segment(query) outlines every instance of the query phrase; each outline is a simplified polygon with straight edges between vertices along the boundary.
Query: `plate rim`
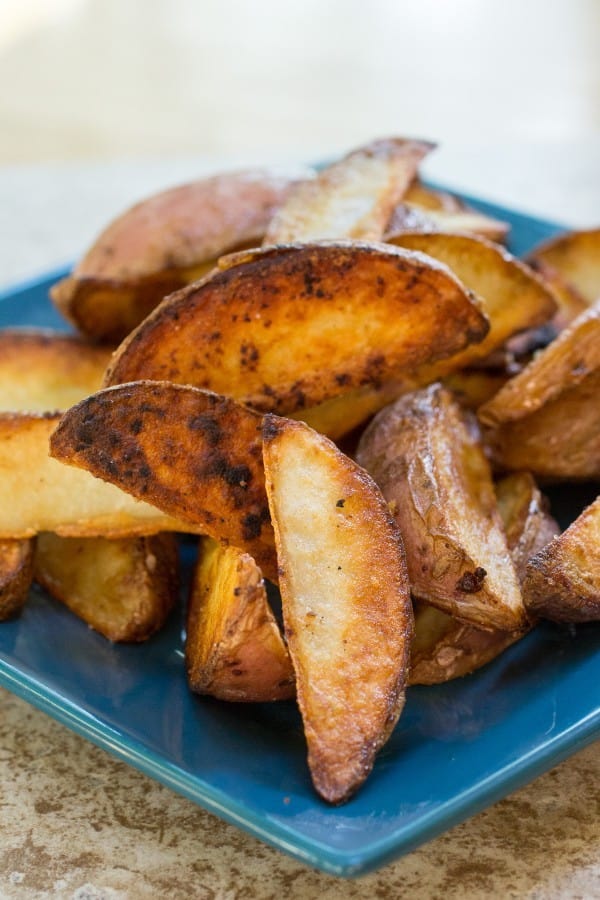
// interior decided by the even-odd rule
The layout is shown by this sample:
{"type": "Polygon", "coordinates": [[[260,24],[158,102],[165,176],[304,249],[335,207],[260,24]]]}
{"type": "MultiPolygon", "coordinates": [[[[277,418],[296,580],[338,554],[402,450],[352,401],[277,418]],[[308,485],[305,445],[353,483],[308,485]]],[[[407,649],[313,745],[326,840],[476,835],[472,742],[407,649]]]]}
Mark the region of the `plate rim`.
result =
{"type": "MultiPolygon", "coordinates": [[[[600,707],[549,740],[539,744],[525,755],[495,771],[487,778],[402,827],[402,836],[399,840],[398,830],[370,841],[359,850],[330,847],[279,822],[266,830],[259,815],[228,793],[185,771],[137,739],[116,731],[112,726],[54,690],[29,671],[17,668],[0,657],[0,685],[87,740],[222,819],[303,863],[337,877],[354,878],[375,870],[408,853],[497,802],[589,744],[600,735],[600,707]]],[[[513,221],[521,221],[528,229],[567,230],[562,224],[491,202],[428,180],[428,186],[444,190],[451,190],[471,205],[497,216],[508,213],[513,221]]],[[[0,303],[16,299],[19,294],[44,287],[70,273],[71,266],[63,265],[0,288],[0,303]]],[[[33,327],[16,322],[8,327],[33,327]]]]}

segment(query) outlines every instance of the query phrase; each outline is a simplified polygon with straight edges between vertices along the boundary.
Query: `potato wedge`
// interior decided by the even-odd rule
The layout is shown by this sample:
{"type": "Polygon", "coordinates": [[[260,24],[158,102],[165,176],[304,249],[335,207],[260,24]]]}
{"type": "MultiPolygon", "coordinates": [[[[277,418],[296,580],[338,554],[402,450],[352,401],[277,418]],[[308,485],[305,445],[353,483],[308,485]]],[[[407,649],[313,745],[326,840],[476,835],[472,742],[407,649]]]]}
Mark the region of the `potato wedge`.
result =
{"type": "Polygon", "coordinates": [[[498,369],[466,368],[460,371],[449,374],[442,379],[442,383],[455,395],[462,407],[476,412],[485,402],[491,399],[510,378],[510,374],[506,370],[498,369]]]}
{"type": "Polygon", "coordinates": [[[505,240],[510,228],[508,224],[492,218],[469,208],[458,208],[453,210],[426,208],[409,201],[408,193],[403,202],[397,205],[387,226],[384,241],[390,236],[398,235],[403,232],[427,232],[462,233],[475,235],[497,242],[505,240]]]}
{"type": "Polygon", "coordinates": [[[106,348],[91,345],[78,337],[46,329],[0,329],[0,411],[14,411],[45,412],[66,409],[85,396],[100,388],[105,370],[111,354],[106,348]]]}
{"type": "Polygon", "coordinates": [[[35,540],[0,540],[0,622],[18,615],[26,601],[29,590],[33,577],[35,540]]]}
{"type": "MultiPolygon", "coordinates": [[[[416,601],[415,606],[415,635],[411,650],[410,684],[436,684],[469,674],[492,660],[527,633],[527,628],[514,631],[484,630],[460,621],[432,606],[416,601]]],[[[546,502],[530,474],[521,472],[508,476],[496,485],[498,507],[507,537],[507,543],[520,583],[524,580],[528,560],[559,532],[559,527],[546,510],[546,502]]]]}
{"type": "Polygon", "coordinates": [[[220,392],[261,410],[294,413],[365,385],[382,384],[408,368],[457,352],[470,342],[484,338],[488,325],[475,300],[442,264],[389,245],[331,242],[266,249],[229,258],[223,270],[165,300],[120,347],[106,376],[106,384],[124,383],[144,378],[188,384],[220,392]]]}
{"type": "Polygon", "coordinates": [[[592,479],[600,476],[600,408],[598,404],[598,393],[600,389],[600,302],[576,318],[553,342],[479,410],[480,421],[491,427],[486,436],[494,464],[502,470],[526,469],[545,479],[592,479]]]}
{"type": "Polygon", "coordinates": [[[297,184],[272,219],[264,239],[264,245],[298,242],[311,242],[327,239],[350,238],[364,240],[380,240],[394,208],[413,180],[420,162],[435,146],[429,142],[394,138],[378,140],[356,150],[319,172],[315,179],[297,184]]]}
{"type": "Polygon", "coordinates": [[[570,313],[579,314],[582,305],[591,306],[600,298],[600,228],[574,231],[554,237],[535,248],[527,257],[527,261],[541,272],[543,276],[558,286],[561,298],[565,303],[564,313],[569,321],[570,313]],[[562,287],[567,292],[562,293],[562,287]]]}
{"type": "Polygon", "coordinates": [[[469,232],[482,235],[492,241],[503,242],[511,228],[507,222],[494,219],[469,206],[462,198],[445,191],[441,191],[425,185],[417,178],[411,184],[389,222],[385,233],[391,233],[404,229],[396,225],[404,220],[408,210],[422,220],[429,218],[429,222],[434,223],[434,230],[453,232],[469,232]]]}
{"type": "Polygon", "coordinates": [[[165,534],[123,540],[64,538],[47,532],[37,537],[35,557],[35,578],[53,597],[66,605],[72,612],[105,637],[116,642],[136,642],[145,640],[161,628],[178,597],[178,550],[176,536],[165,534]]]}
{"type": "Polygon", "coordinates": [[[495,486],[498,507],[504,526],[507,542],[519,581],[523,582],[529,560],[551,540],[560,533],[560,528],[548,511],[548,504],[535,482],[531,474],[527,472],[517,472],[502,479],[495,486]]]}
{"type": "Polygon", "coordinates": [[[523,591],[527,610],[533,615],[561,622],[584,622],[600,620],[600,496],[560,536],[556,537],[529,561],[523,591]]]}
{"type": "Polygon", "coordinates": [[[92,339],[116,343],[123,339],[167,294],[201,277],[213,267],[218,257],[237,248],[258,245],[275,210],[289,192],[294,179],[266,171],[244,171],[219,175],[162,192],[139,203],[110,224],[76,267],[72,275],[54,286],[50,295],[61,313],[81,331],[92,339]]]}
{"type": "Polygon", "coordinates": [[[494,426],[525,418],[557,398],[566,390],[583,383],[600,368],[600,300],[596,305],[585,311],[554,341],[534,358],[529,365],[508,382],[492,399],[479,409],[479,418],[484,424],[494,426]]]}
{"type": "Polygon", "coordinates": [[[402,710],[412,631],[412,613],[402,541],[380,493],[368,475],[324,437],[300,422],[266,415],[263,430],[266,481],[277,546],[285,630],[296,676],[297,694],[307,740],[309,766],[316,791],[330,803],[342,803],[357,789],[371,770],[376,753],[389,736],[402,710]]]}
{"type": "Polygon", "coordinates": [[[0,538],[29,538],[43,531],[52,531],[64,536],[91,537],[119,537],[143,535],[162,531],[198,531],[192,524],[168,516],[146,503],[136,501],[122,491],[93,477],[88,473],[70,468],[49,457],[49,439],[60,420],[60,414],[3,413],[0,417],[0,538]]]}
{"type": "Polygon", "coordinates": [[[490,329],[485,339],[444,360],[430,364],[426,363],[416,374],[417,384],[427,384],[486,357],[515,333],[542,324],[554,315],[556,304],[553,296],[534,272],[502,248],[483,238],[461,234],[446,234],[441,232],[421,233],[414,232],[388,236],[387,240],[410,251],[423,252],[447,265],[466,286],[477,294],[490,321],[490,329]]]}
{"type": "Polygon", "coordinates": [[[392,509],[405,543],[412,596],[422,599],[464,621],[480,627],[514,630],[524,627],[526,619],[514,566],[511,560],[498,510],[488,465],[474,428],[450,393],[438,383],[404,396],[378,414],[360,438],[356,459],[372,475],[392,509]]]}
{"type": "Polygon", "coordinates": [[[288,651],[268,602],[264,581],[260,569],[249,555],[233,547],[224,547],[210,538],[201,538],[199,555],[192,582],[188,607],[186,645],[186,665],[189,685],[193,691],[229,701],[244,702],[263,702],[292,698],[295,694],[294,672],[288,651]]]}
{"type": "Polygon", "coordinates": [[[439,684],[471,674],[493,660],[509,647],[523,637],[526,631],[522,629],[515,631],[485,630],[463,622],[429,604],[416,601],[414,605],[415,623],[415,637],[412,645],[409,685],[421,684],[426,685],[439,684]]]}
{"type": "Polygon", "coordinates": [[[193,388],[168,383],[140,382],[101,391],[83,401],[65,414],[51,440],[51,452],[58,460],[83,468],[138,498],[147,500],[168,514],[186,522],[186,530],[200,532],[245,550],[253,556],[267,577],[276,580],[277,572],[273,533],[270,523],[262,460],[261,415],[226,398],[193,388]]]}

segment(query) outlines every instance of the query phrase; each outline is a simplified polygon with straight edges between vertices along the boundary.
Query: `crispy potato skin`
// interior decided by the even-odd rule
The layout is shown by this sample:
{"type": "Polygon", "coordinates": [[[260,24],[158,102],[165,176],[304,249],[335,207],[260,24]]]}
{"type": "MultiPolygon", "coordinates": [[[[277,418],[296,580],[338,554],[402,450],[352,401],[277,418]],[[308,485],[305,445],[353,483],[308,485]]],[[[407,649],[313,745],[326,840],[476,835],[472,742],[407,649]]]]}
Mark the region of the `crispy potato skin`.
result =
{"type": "Polygon", "coordinates": [[[26,601],[33,576],[35,540],[0,540],[0,622],[18,615],[26,601]]]}
{"type": "Polygon", "coordinates": [[[76,615],[109,640],[117,642],[143,642],[161,628],[177,599],[179,583],[177,541],[173,534],[165,534],[122,540],[65,538],[49,533],[38,535],[35,557],[35,579],[56,599],[63,603],[76,615]]]}
{"type": "Polygon", "coordinates": [[[125,337],[166,295],[202,276],[202,267],[210,269],[219,256],[236,248],[258,245],[275,209],[285,198],[293,182],[290,178],[259,170],[218,175],[162,192],[137,204],[109,225],[77,266],[72,276],[58,283],[51,291],[52,299],[66,318],[92,339],[116,342],[125,337]]]}
{"type": "Polygon", "coordinates": [[[426,360],[446,356],[485,336],[488,325],[475,300],[443,265],[416,254],[386,245],[351,242],[331,242],[265,249],[226,260],[226,268],[166,299],[120,347],[107,374],[106,384],[122,383],[143,378],[189,384],[223,393],[260,410],[293,413],[368,384],[380,384],[426,360]]]}
{"type": "Polygon", "coordinates": [[[543,548],[546,544],[560,533],[559,525],[549,513],[547,501],[529,472],[517,472],[507,476],[497,483],[495,487],[499,510],[507,537],[507,542],[520,584],[524,580],[529,560],[543,548]]]}
{"type": "Polygon", "coordinates": [[[428,233],[405,233],[387,237],[389,241],[410,251],[423,252],[447,265],[466,286],[477,294],[490,321],[490,329],[484,341],[471,345],[449,358],[433,364],[425,364],[416,375],[415,384],[427,384],[486,357],[517,332],[543,324],[556,312],[556,303],[552,294],[533,271],[503,248],[480,236],[461,234],[447,234],[439,231],[428,233]]]}
{"type": "MultiPolygon", "coordinates": [[[[494,659],[508,647],[522,638],[528,629],[520,629],[516,631],[486,630],[464,623],[427,604],[415,602],[415,636],[411,651],[410,684],[436,684],[469,674],[494,659]]],[[[531,557],[559,532],[558,525],[547,512],[545,500],[530,473],[516,473],[507,477],[496,485],[498,507],[507,537],[508,546],[520,583],[524,580],[527,565],[531,557]]]]}
{"type": "Polygon", "coordinates": [[[489,426],[496,426],[530,416],[548,403],[558,398],[563,392],[583,383],[600,368],[600,301],[583,313],[519,373],[513,378],[488,402],[481,407],[478,414],[482,423],[489,426]]]}
{"type": "Polygon", "coordinates": [[[529,561],[524,586],[524,599],[528,610],[531,614],[561,622],[583,622],[600,620],[600,497],[583,512],[568,529],[549,543],[529,561]]]}
{"type": "Polygon", "coordinates": [[[460,621],[432,606],[416,601],[415,606],[415,639],[412,646],[409,684],[440,684],[472,673],[494,659],[508,647],[523,637],[526,632],[522,630],[514,631],[484,630],[460,621]]]}
{"type": "Polygon", "coordinates": [[[401,203],[396,206],[386,228],[386,236],[393,236],[405,231],[440,231],[454,233],[469,233],[483,236],[493,241],[501,242],[505,240],[510,229],[508,223],[491,218],[470,207],[454,195],[426,187],[416,178],[405,193],[401,203]]]}
{"type": "Polygon", "coordinates": [[[82,468],[187,523],[187,530],[205,533],[245,550],[252,555],[268,577],[275,581],[277,568],[262,466],[261,416],[227,398],[193,388],[168,383],[140,382],[101,391],[67,412],[52,437],[51,452],[57,459],[82,468]]]}
{"type": "Polygon", "coordinates": [[[378,140],[358,149],[321,171],[314,180],[301,182],[294,187],[287,199],[273,217],[264,239],[264,245],[340,238],[345,237],[364,240],[380,240],[394,208],[408,188],[416,173],[419,163],[435,146],[429,142],[392,138],[378,140]]]}
{"type": "Polygon", "coordinates": [[[167,516],[148,504],[135,502],[125,493],[82,472],[78,472],[62,465],[48,456],[50,436],[60,421],[60,414],[0,413],[0,468],[4,476],[0,480],[0,538],[29,538],[43,531],[51,531],[66,536],[89,537],[129,537],[158,532],[194,530],[192,526],[167,516]]]}
{"type": "Polygon", "coordinates": [[[600,409],[598,405],[598,393],[600,389],[600,302],[574,321],[520,373],[508,382],[497,395],[481,407],[478,414],[481,421],[491,428],[485,433],[494,464],[504,470],[526,469],[545,479],[592,479],[600,476],[600,409]]]}
{"type": "Polygon", "coordinates": [[[294,674],[290,657],[268,602],[262,573],[251,556],[233,547],[223,547],[208,537],[200,540],[198,559],[191,586],[187,617],[186,666],[189,684],[193,691],[229,701],[244,702],[261,702],[288,699],[295,695],[294,674]]]}
{"type": "Polygon", "coordinates": [[[21,328],[0,329],[0,411],[15,411],[44,412],[65,409],[83,397],[99,389],[110,357],[108,349],[90,345],[79,337],[45,329],[21,328]]]}
{"type": "Polygon", "coordinates": [[[417,392],[405,395],[377,415],[360,439],[356,458],[372,475],[390,504],[404,540],[412,593],[456,617],[479,627],[515,630],[524,627],[526,620],[516,576],[499,516],[488,464],[471,423],[466,419],[450,393],[437,383],[417,392]]]}
{"type": "Polygon", "coordinates": [[[551,282],[556,274],[562,283],[567,285],[573,292],[565,304],[566,317],[569,321],[573,312],[578,313],[577,300],[588,306],[594,304],[600,297],[600,228],[595,228],[570,232],[556,236],[535,248],[527,257],[528,262],[541,270],[542,275],[549,275],[551,282]]]}
{"type": "Polygon", "coordinates": [[[263,428],[266,481],[277,545],[286,636],[296,675],[297,694],[307,739],[309,767],[316,790],[329,803],[342,803],[356,790],[370,772],[377,752],[390,735],[403,707],[413,621],[402,541],[384,501],[371,478],[323,436],[299,422],[266,415],[263,428]]]}

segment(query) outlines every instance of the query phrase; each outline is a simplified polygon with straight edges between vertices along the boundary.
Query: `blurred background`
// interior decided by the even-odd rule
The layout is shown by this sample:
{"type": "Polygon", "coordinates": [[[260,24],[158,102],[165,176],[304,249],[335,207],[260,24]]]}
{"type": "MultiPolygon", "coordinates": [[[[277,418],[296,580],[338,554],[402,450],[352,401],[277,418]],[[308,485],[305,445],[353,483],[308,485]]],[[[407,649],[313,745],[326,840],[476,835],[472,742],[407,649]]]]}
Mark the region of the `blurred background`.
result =
{"type": "Polygon", "coordinates": [[[424,137],[438,141],[440,149],[426,162],[425,173],[437,181],[577,226],[600,221],[600,53],[600,1],[594,0],[299,0],[295,3],[267,0],[0,0],[0,226],[3,242],[1,282],[74,257],[110,217],[146,193],[210,171],[253,163],[288,163],[329,158],[377,136],[394,134],[424,137]]]}

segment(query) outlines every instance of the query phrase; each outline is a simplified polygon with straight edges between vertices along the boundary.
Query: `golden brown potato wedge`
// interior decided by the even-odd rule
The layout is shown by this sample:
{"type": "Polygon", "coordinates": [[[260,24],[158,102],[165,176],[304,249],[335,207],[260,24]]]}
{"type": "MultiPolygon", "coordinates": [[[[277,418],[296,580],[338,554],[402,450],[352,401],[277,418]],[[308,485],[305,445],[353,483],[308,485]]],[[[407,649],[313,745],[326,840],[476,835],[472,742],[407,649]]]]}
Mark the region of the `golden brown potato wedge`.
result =
{"type": "Polygon", "coordinates": [[[564,622],[583,622],[600,620],[600,496],[560,536],[555,538],[530,560],[524,584],[524,598],[527,609],[533,615],[564,622]]]}
{"type": "Polygon", "coordinates": [[[467,368],[450,374],[443,378],[443,383],[456,397],[461,405],[467,409],[477,411],[480,406],[492,398],[509,379],[510,375],[506,370],[498,369],[467,368]]]}
{"type": "Polygon", "coordinates": [[[508,647],[523,637],[526,630],[515,631],[485,630],[463,622],[428,604],[416,601],[414,605],[415,619],[415,637],[412,645],[409,684],[439,684],[470,674],[493,660],[508,647]]]}
{"type": "Polygon", "coordinates": [[[404,396],[378,414],[363,434],[357,452],[357,461],[372,475],[390,504],[405,543],[411,590],[416,599],[423,599],[462,620],[480,627],[516,630],[527,624],[514,566],[511,560],[498,510],[489,468],[474,428],[450,393],[438,383],[404,396]]]}
{"type": "MultiPolygon", "coordinates": [[[[484,630],[460,621],[432,606],[416,601],[415,606],[415,634],[411,651],[410,684],[436,684],[469,674],[494,659],[508,647],[523,637],[527,628],[514,631],[484,630]]],[[[529,559],[559,532],[558,525],[547,512],[545,500],[529,473],[516,473],[507,477],[496,485],[498,507],[507,537],[507,544],[520,582],[522,583],[529,559]]]]}
{"type": "Polygon", "coordinates": [[[63,603],[76,615],[109,640],[121,642],[136,642],[145,640],[162,627],[178,596],[178,550],[176,537],[170,533],[123,540],[65,538],[45,532],[37,537],[35,557],[35,578],[52,596],[63,603]]]}
{"type": "Polygon", "coordinates": [[[349,238],[375,241],[381,239],[394,208],[409,186],[423,157],[435,147],[429,142],[394,138],[378,140],[356,150],[321,171],[315,179],[297,184],[272,219],[264,239],[264,245],[298,242],[311,242],[327,239],[349,238]]]}
{"type": "Polygon", "coordinates": [[[322,797],[333,804],[345,801],[359,786],[371,770],[376,753],[390,735],[403,707],[413,621],[402,541],[381,494],[367,474],[326,439],[301,422],[266,415],[264,423],[264,455],[267,489],[276,537],[285,630],[296,676],[297,694],[308,746],[308,762],[315,788],[322,797]]]}
{"type": "Polygon", "coordinates": [[[556,305],[553,296],[534,272],[502,248],[481,237],[461,234],[446,234],[441,232],[423,233],[412,232],[390,236],[386,239],[408,250],[426,253],[448,266],[462,282],[480,298],[490,322],[490,329],[485,339],[476,344],[472,344],[460,352],[433,365],[426,363],[415,375],[418,384],[430,383],[449,373],[460,369],[486,357],[515,333],[544,323],[555,313],[556,305]]]}
{"type": "Polygon", "coordinates": [[[111,354],[107,349],[91,345],[78,337],[46,329],[11,329],[0,329],[0,411],[14,411],[45,412],[66,409],[85,396],[99,389],[111,354]]]}
{"type": "Polygon", "coordinates": [[[542,275],[559,288],[560,299],[565,303],[563,312],[567,321],[580,312],[582,305],[591,306],[600,298],[600,228],[595,228],[562,234],[547,241],[537,247],[528,255],[527,260],[530,264],[539,269],[542,275]]]}
{"type": "Polygon", "coordinates": [[[600,476],[600,408],[598,401],[600,386],[600,302],[571,323],[554,342],[536,356],[531,363],[501,389],[497,395],[480,408],[479,417],[484,424],[492,426],[486,436],[496,467],[508,470],[526,469],[545,479],[592,479],[600,476]]]}
{"type": "Polygon", "coordinates": [[[60,420],[60,414],[3,413],[0,419],[0,538],[29,538],[43,531],[51,531],[65,536],[92,537],[122,537],[148,534],[160,531],[198,531],[192,524],[172,518],[146,503],[136,501],[124,492],[84,472],[63,465],[48,455],[50,437],[60,420]]]}
{"type": "Polygon", "coordinates": [[[509,548],[519,581],[523,582],[529,560],[560,532],[560,528],[549,512],[548,503],[536,484],[531,474],[527,472],[516,472],[500,480],[495,487],[499,511],[503,522],[509,548]]]}
{"type": "Polygon", "coordinates": [[[582,313],[562,334],[532,360],[529,365],[508,382],[494,397],[479,410],[479,418],[484,424],[493,426],[525,418],[560,396],[564,391],[582,383],[600,368],[600,300],[596,305],[582,313]]]}
{"type": "Polygon", "coordinates": [[[474,299],[442,264],[392,246],[351,242],[329,242],[266,249],[239,255],[226,261],[227,267],[203,281],[167,298],[120,347],[107,374],[106,384],[125,383],[143,378],[190,384],[228,395],[261,410],[294,413],[356,388],[388,381],[404,370],[456,352],[470,342],[484,338],[488,323],[474,299]]]}
{"type": "Polygon", "coordinates": [[[245,171],[219,175],[165,191],[139,203],[110,224],[76,267],[72,275],[58,283],[51,291],[52,299],[66,318],[91,339],[118,343],[169,293],[201,277],[213,267],[218,257],[237,248],[259,245],[266,227],[278,205],[283,201],[293,183],[292,179],[266,171],[245,171]]]}
{"type": "Polygon", "coordinates": [[[200,540],[199,555],[192,582],[188,609],[186,643],[186,663],[189,685],[193,691],[225,700],[241,702],[262,702],[291,698],[295,693],[294,674],[289,654],[269,605],[262,573],[251,556],[233,547],[224,547],[208,537],[200,540]]]}
{"type": "Polygon", "coordinates": [[[25,604],[33,576],[35,540],[0,540],[0,622],[17,615],[25,604]]]}
{"type": "Polygon", "coordinates": [[[509,229],[509,224],[491,218],[474,210],[466,208],[444,209],[426,208],[410,201],[407,193],[403,202],[397,205],[387,226],[385,240],[390,236],[397,235],[403,232],[430,232],[463,233],[481,236],[495,242],[501,242],[506,239],[509,229]]]}
{"type": "Polygon", "coordinates": [[[52,437],[51,448],[52,455],[70,465],[83,468],[138,498],[147,500],[168,514],[188,523],[187,530],[204,533],[247,551],[271,580],[276,580],[277,567],[264,480],[262,457],[261,415],[226,398],[194,388],[167,383],[140,382],[100,391],[66,413],[52,437]]]}

